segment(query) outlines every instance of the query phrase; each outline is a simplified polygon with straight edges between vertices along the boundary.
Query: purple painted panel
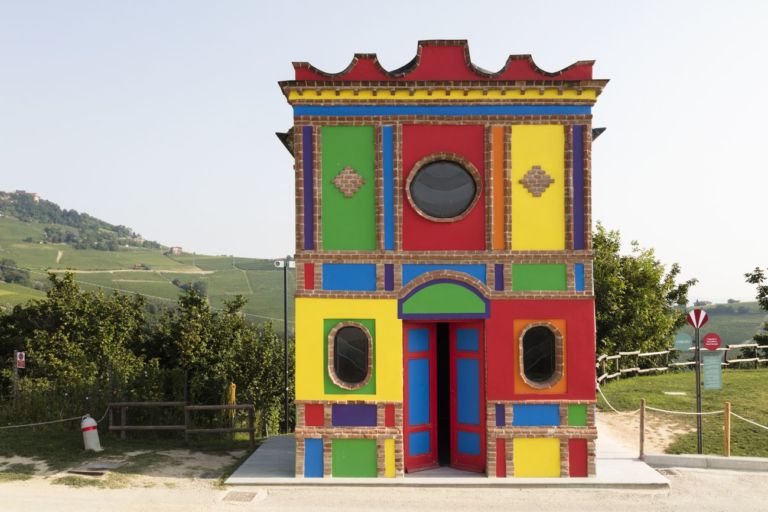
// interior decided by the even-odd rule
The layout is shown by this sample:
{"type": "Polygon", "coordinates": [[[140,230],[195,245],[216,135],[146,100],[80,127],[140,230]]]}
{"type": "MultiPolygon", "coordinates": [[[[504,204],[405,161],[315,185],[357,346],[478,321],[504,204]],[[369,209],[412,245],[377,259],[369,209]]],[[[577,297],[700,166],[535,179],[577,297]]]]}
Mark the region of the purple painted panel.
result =
{"type": "Polygon", "coordinates": [[[573,163],[572,167],[573,171],[573,189],[574,193],[573,202],[573,228],[574,234],[573,241],[575,250],[585,249],[585,209],[584,198],[585,194],[584,183],[584,125],[573,125],[573,139],[572,143],[573,147],[573,163]]]}
{"type": "Polygon", "coordinates": [[[394,290],[394,264],[384,264],[384,286],[386,291],[390,291],[394,290]]]}
{"type": "Polygon", "coordinates": [[[504,264],[495,264],[494,273],[495,291],[504,291],[504,264]]]}
{"type": "Polygon", "coordinates": [[[369,426],[373,427],[377,426],[377,406],[365,404],[332,404],[332,426],[336,427],[351,426],[369,426]]]}
{"type": "Polygon", "coordinates": [[[304,246],[305,250],[314,250],[314,217],[313,212],[314,208],[313,199],[313,129],[310,125],[302,128],[303,168],[304,196],[303,195],[304,206],[304,216],[303,220],[304,246]]]}
{"type": "Polygon", "coordinates": [[[497,427],[501,427],[505,426],[505,408],[504,404],[495,404],[495,423],[497,427]]]}

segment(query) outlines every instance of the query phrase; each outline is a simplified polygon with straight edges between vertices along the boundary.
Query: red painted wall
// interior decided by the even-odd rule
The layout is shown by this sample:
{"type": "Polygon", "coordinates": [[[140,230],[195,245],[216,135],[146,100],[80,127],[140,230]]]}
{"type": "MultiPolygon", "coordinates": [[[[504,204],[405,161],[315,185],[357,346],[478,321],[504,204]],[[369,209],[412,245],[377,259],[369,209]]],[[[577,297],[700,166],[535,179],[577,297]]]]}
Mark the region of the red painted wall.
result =
{"type": "Polygon", "coordinates": [[[485,156],[484,145],[485,131],[483,126],[425,125],[403,125],[403,175],[402,179],[403,223],[403,250],[485,250],[485,173],[484,164],[485,156]],[[408,200],[405,186],[407,178],[416,162],[427,156],[440,152],[448,152],[456,154],[472,163],[481,175],[480,196],[467,216],[457,222],[434,222],[423,218],[415,211],[408,200]]]}
{"type": "Polygon", "coordinates": [[[557,400],[561,399],[584,400],[595,400],[595,346],[594,301],[590,299],[562,300],[536,299],[538,300],[491,300],[491,317],[486,320],[486,346],[487,400],[516,400],[520,399],[541,400],[557,400]],[[514,319],[564,319],[567,325],[565,334],[567,390],[562,394],[533,394],[529,392],[522,393],[516,391],[512,372],[519,372],[519,362],[514,360],[513,344],[520,343],[513,335],[513,323],[514,319]]]}

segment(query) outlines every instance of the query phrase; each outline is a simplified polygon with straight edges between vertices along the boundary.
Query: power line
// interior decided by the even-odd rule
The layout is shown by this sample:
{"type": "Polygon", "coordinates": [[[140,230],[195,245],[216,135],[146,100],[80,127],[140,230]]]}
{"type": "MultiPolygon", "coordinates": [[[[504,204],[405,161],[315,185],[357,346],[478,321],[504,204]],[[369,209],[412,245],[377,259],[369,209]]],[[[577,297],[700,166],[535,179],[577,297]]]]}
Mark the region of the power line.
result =
{"type": "MultiPolygon", "coordinates": [[[[161,297],[133,291],[122,289],[85,281],[76,277],[78,271],[74,270],[67,270],[64,272],[69,272],[75,275],[76,282],[104,289],[127,294],[131,294],[148,298],[169,302],[176,303],[176,300],[165,297],[161,297]]],[[[10,265],[2,264],[0,268],[7,268],[16,270],[29,272],[35,274],[47,275],[50,273],[26,268],[15,267],[10,265]]],[[[282,322],[282,318],[271,317],[244,312],[241,312],[246,316],[282,322]]],[[[213,312],[220,312],[225,310],[212,308],[213,312]]],[[[295,321],[288,321],[287,324],[295,324],[295,321]]]]}

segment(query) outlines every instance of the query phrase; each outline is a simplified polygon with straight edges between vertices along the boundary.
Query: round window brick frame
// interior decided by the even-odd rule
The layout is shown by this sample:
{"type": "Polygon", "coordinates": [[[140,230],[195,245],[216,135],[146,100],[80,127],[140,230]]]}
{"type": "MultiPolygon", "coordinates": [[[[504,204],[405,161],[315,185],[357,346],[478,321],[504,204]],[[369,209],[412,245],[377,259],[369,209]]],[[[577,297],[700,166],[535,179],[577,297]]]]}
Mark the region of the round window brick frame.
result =
{"type": "Polygon", "coordinates": [[[518,350],[519,356],[519,369],[520,375],[525,384],[534,389],[541,390],[550,389],[559,383],[563,378],[565,365],[564,356],[564,337],[558,328],[553,324],[549,322],[533,322],[524,327],[519,336],[519,346],[518,350]],[[523,341],[527,332],[536,327],[544,327],[549,329],[555,336],[555,370],[552,376],[545,381],[541,382],[532,381],[525,375],[524,358],[524,346],[523,341]]]}
{"type": "Polygon", "coordinates": [[[371,380],[373,373],[373,339],[371,334],[367,327],[358,322],[350,321],[338,322],[329,332],[328,337],[328,361],[327,370],[331,380],[335,385],[343,389],[352,391],[360,389],[366,386],[371,380]],[[345,327],[355,327],[361,329],[366,336],[368,343],[368,358],[367,365],[368,371],[365,379],[359,383],[351,384],[339,378],[336,374],[334,366],[335,344],[335,339],[337,332],[345,327]]]}
{"type": "Polygon", "coordinates": [[[457,154],[453,153],[442,152],[431,154],[419,160],[412,166],[405,183],[405,189],[408,201],[411,207],[419,216],[432,222],[445,223],[449,223],[461,221],[470,214],[479,200],[482,190],[482,179],[478,170],[471,162],[457,154]],[[459,165],[470,174],[475,183],[475,194],[472,200],[465,210],[457,216],[448,218],[442,218],[434,217],[426,213],[415,203],[410,190],[412,182],[418,172],[425,166],[433,162],[442,160],[452,162],[459,165]]]}

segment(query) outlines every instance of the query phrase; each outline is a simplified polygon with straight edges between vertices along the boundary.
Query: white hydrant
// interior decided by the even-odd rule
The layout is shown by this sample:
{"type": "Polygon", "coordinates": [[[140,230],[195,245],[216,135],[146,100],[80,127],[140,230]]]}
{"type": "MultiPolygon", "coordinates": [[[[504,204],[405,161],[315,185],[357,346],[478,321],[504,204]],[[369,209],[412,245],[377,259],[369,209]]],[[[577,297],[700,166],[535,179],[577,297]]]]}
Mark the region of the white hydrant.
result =
{"type": "Polygon", "coordinates": [[[100,444],[97,427],[97,422],[88,414],[86,414],[81,421],[81,429],[85,450],[90,450],[98,452],[103,450],[100,444]]]}

